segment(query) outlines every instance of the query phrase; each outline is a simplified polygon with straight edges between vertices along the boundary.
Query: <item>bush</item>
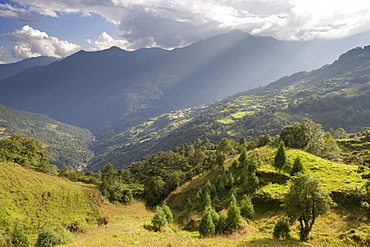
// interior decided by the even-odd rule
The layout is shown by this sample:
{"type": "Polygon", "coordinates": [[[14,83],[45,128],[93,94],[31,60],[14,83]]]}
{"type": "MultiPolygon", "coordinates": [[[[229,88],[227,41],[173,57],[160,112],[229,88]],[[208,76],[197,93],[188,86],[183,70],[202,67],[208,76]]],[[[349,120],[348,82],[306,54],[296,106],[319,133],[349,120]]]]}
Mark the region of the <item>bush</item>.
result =
{"type": "Polygon", "coordinates": [[[71,232],[85,232],[86,230],[86,224],[87,224],[85,219],[81,218],[78,218],[71,221],[72,222],[67,223],[66,228],[68,230],[71,232]]]}
{"type": "Polygon", "coordinates": [[[281,237],[282,239],[286,239],[290,238],[290,231],[288,223],[285,220],[281,219],[275,224],[274,228],[273,233],[274,238],[279,239],[281,237]]]}
{"type": "Polygon", "coordinates": [[[156,214],[154,216],[152,220],[152,224],[155,230],[161,230],[161,227],[163,227],[168,223],[167,221],[167,217],[164,211],[161,207],[157,206],[156,210],[156,214]]]}
{"type": "Polygon", "coordinates": [[[107,225],[109,221],[108,217],[106,216],[100,216],[97,218],[97,222],[98,226],[107,225]]]}
{"type": "Polygon", "coordinates": [[[22,247],[27,247],[30,245],[28,239],[28,237],[24,230],[24,227],[20,224],[17,222],[16,222],[13,228],[13,230],[11,234],[11,242],[13,246],[22,247]]]}
{"type": "Polygon", "coordinates": [[[55,231],[52,230],[47,228],[44,228],[39,232],[38,237],[35,246],[36,247],[52,247],[57,245],[62,244],[62,241],[55,231]]]}

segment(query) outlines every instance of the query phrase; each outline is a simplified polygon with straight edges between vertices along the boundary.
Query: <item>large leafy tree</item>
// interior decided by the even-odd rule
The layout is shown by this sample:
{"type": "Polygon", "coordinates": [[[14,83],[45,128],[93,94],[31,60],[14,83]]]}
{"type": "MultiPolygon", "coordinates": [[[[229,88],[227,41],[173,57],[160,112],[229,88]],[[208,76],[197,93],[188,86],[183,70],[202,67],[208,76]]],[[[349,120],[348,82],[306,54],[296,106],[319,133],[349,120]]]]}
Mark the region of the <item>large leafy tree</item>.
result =
{"type": "Polygon", "coordinates": [[[322,157],[333,160],[338,159],[340,151],[335,141],[329,133],[325,134],[323,130],[321,125],[314,122],[308,119],[304,119],[302,122],[298,122],[284,127],[281,132],[280,137],[284,142],[287,147],[302,149],[319,156],[322,157]]]}
{"type": "Polygon", "coordinates": [[[287,147],[289,147],[308,150],[308,149],[313,150],[315,147],[323,142],[324,132],[322,129],[321,125],[316,123],[309,119],[305,119],[301,122],[297,122],[292,125],[288,125],[283,128],[280,135],[281,138],[284,142],[287,147]]]}
{"type": "Polygon", "coordinates": [[[8,161],[16,163],[22,166],[44,172],[48,172],[50,165],[48,164],[49,158],[47,151],[43,148],[44,144],[40,141],[36,139],[20,134],[14,134],[9,137],[0,140],[0,160],[8,161]]]}
{"type": "Polygon", "coordinates": [[[298,173],[297,175],[292,177],[290,181],[290,187],[289,191],[285,196],[285,211],[288,218],[293,222],[297,220],[299,221],[300,239],[304,241],[308,239],[309,234],[314,224],[317,217],[324,214],[330,209],[331,199],[328,192],[323,190],[320,188],[319,179],[315,177],[310,177],[309,175],[298,173]]]}

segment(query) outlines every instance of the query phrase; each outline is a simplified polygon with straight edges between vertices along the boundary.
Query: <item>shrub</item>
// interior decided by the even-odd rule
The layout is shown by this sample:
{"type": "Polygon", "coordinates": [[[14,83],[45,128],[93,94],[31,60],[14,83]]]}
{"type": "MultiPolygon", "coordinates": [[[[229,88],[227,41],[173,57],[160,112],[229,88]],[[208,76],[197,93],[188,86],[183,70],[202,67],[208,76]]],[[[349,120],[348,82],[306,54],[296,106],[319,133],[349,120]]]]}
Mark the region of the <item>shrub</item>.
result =
{"type": "Polygon", "coordinates": [[[166,217],[167,222],[169,223],[173,222],[174,218],[173,219],[173,215],[171,210],[165,203],[162,208],[163,211],[166,217]]]}
{"type": "Polygon", "coordinates": [[[76,218],[78,219],[74,219],[68,223],[67,222],[66,229],[69,230],[71,232],[85,232],[86,230],[86,224],[87,224],[85,219],[81,218],[76,218]]]}
{"type": "Polygon", "coordinates": [[[38,235],[38,237],[35,246],[36,247],[52,247],[63,243],[60,242],[62,242],[58,235],[57,235],[55,231],[52,230],[47,228],[42,228],[38,235]]]}
{"type": "Polygon", "coordinates": [[[290,231],[288,223],[285,220],[281,219],[279,220],[278,220],[274,227],[273,232],[273,234],[274,238],[279,239],[281,237],[282,239],[286,239],[290,238],[290,231]]]}
{"type": "Polygon", "coordinates": [[[13,246],[22,247],[27,247],[30,245],[29,243],[27,234],[26,234],[23,226],[17,222],[16,222],[13,228],[13,230],[11,234],[11,242],[13,246]]]}
{"type": "Polygon", "coordinates": [[[160,231],[161,229],[161,227],[163,227],[168,223],[166,215],[164,211],[161,207],[157,206],[156,211],[156,213],[153,218],[152,221],[153,226],[155,229],[160,231]]]}
{"type": "Polygon", "coordinates": [[[97,222],[98,226],[107,225],[109,221],[108,217],[106,216],[100,216],[97,218],[97,222]]]}

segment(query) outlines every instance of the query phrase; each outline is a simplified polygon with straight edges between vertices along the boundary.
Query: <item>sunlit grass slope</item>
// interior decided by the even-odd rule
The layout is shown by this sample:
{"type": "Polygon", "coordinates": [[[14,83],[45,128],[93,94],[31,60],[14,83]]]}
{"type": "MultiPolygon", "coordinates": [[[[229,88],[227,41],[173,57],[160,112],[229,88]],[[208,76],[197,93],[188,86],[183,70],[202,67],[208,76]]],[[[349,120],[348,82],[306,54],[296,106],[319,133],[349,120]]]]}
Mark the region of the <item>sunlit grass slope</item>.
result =
{"type": "MultiPolygon", "coordinates": [[[[321,185],[323,189],[333,192],[343,192],[354,191],[361,188],[364,184],[365,180],[361,178],[361,174],[356,172],[358,166],[332,162],[321,158],[300,150],[292,149],[287,149],[287,161],[288,163],[283,172],[284,174],[288,175],[290,167],[293,165],[294,161],[297,157],[301,157],[302,162],[304,166],[304,173],[319,177],[321,180],[321,185]]],[[[262,161],[262,164],[259,169],[260,171],[273,172],[278,172],[272,165],[274,156],[276,153],[276,148],[264,147],[256,151],[262,161]]],[[[271,195],[276,198],[282,198],[283,194],[287,192],[288,187],[287,184],[280,185],[273,183],[269,183],[269,184],[260,188],[258,192],[266,193],[271,195]]]]}
{"type": "Polygon", "coordinates": [[[13,226],[14,221],[18,221],[22,223],[27,227],[29,232],[35,232],[45,225],[66,224],[75,219],[83,219],[87,221],[94,221],[100,213],[99,207],[104,201],[99,191],[91,187],[79,183],[75,183],[65,179],[29,170],[18,165],[9,163],[0,163],[0,229],[6,230],[13,226]]]}

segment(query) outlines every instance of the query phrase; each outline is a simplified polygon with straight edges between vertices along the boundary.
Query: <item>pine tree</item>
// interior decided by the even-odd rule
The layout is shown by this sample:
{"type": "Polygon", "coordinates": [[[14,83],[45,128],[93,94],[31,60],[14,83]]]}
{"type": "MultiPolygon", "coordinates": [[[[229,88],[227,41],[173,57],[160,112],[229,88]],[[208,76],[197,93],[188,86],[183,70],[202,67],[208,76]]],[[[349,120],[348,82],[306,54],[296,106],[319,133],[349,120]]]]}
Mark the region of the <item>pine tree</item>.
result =
{"type": "Polygon", "coordinates": [[[231,195],[230,200],[229,199],[230,203],[228,209],[226,221],[226,230],[230,233],[237,229],[241,223],[241,219],[240,210],[237,205],[236,200],[234,195],[231,195]]]}
{"type": "Polygon", "coordinates": [[[218,188],[217,186],[217,191],[218,195],[222,196],[223,195],[225,194],[226,190],[224,184],[222,180],[221,179],[218,188]]]}
{"type": "Polygon", "coordinates": [[[238,160],[234,160],[232,164],[233,169],[234,168],[238,168],[239,166],[239,161],[238,160]]]}
{"type": "Polygon", "coordinates": [[[244,195],[243,198],[242,203],[241,201],[240,213],[244,218],[252,220],[254,218],[255,214],[254,207],[253,205],[250,197],[246,195],[244,195]]]}
{"type": "Polygon", "coordinates": [[[212,205],[212,201],[210,196],[207,192],[204,197],[203,206],[204,208],[211,207],[212,205]]]}
{"type": "Polygon", "coordinates": [[[215,225],[213,222],[212,216],[210,211],[209,210],[205,210],[202,216],[199,226],[199,232],[202,237],[204,237],[213,236],[215,233],[215,225]]]}
{"type": "Polygon", "coordinates": [[[299,172],[303,173],[303,165],[301,159],[301,157],[297,157],[294,161],[293,165],[290,171],[290,176],[293,176],[299,172]]]}
{"type": "Polygon", "coordinates": [[[281,169],[286,165],[287,161],[285,150],[285,146],[284,141],[280,141],[277,153],[276,154],[274,161],[274,166],[279,170],[279,174],[281,173],[281,169]]]}
{"type": "Polygon", "coordinates": [[[245,148],[243,148],[241,153],[238,159],[239,162],[243,165],[245,165],[247,162],[248,158],[247,153],[245,148]]]}

